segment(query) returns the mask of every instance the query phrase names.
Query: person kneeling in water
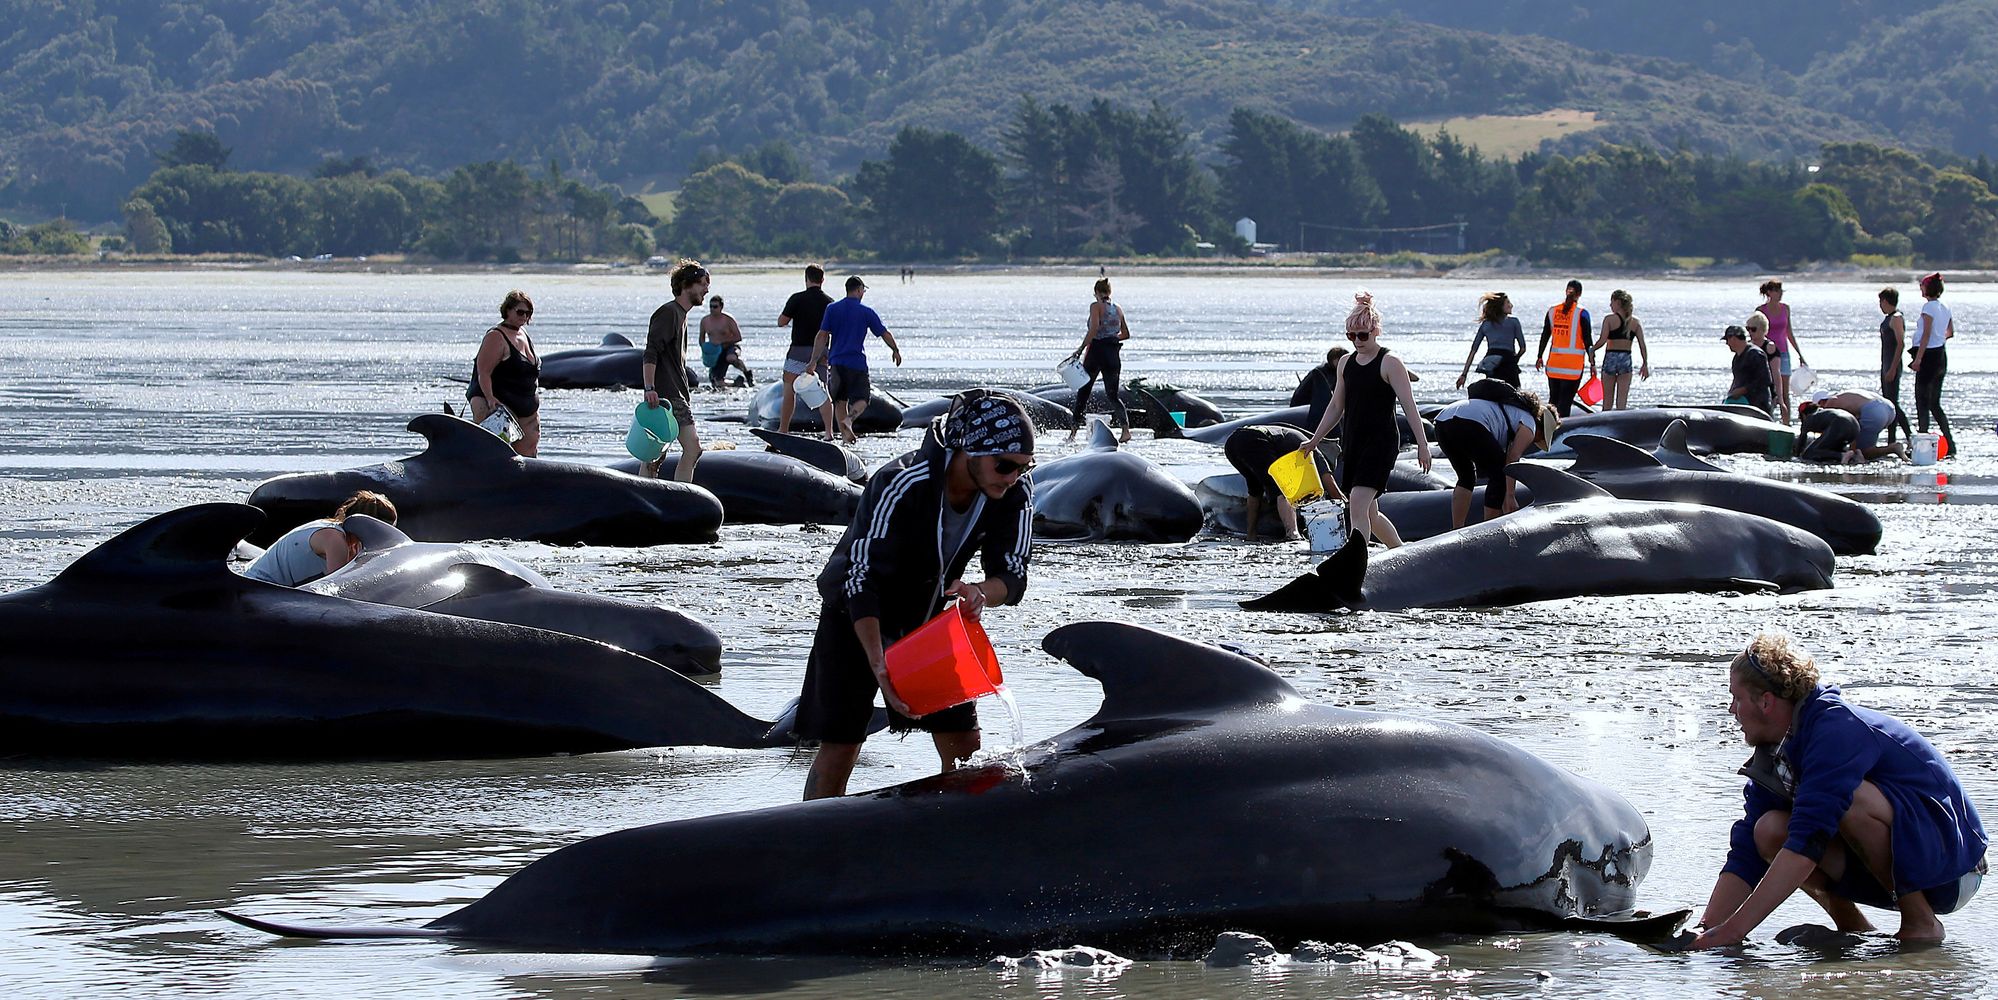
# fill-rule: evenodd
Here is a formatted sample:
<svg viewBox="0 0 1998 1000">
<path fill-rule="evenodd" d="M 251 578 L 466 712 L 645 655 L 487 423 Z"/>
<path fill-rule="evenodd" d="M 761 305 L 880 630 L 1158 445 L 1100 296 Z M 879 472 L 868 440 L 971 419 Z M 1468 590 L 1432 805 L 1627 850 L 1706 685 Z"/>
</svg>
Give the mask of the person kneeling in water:
<svg viewBox="0 0 1998 1000">
<path fill-rule="evenodd" d="M 342 529 L 341 524 L 350 514 L 366 514 L 391 525 L 396 524 L 397 512 L 392 502 L 380 493 L 364 490 L 353 494 L 337 508 L 333 516 L 308 522 L 286 532 L 259 556 L 243 574 L 249 578 L 288 587 L 298 587 L 335 572 L 360 554 L 362 543 Z"/>
<path fill-rule="evenodd" d="M 1728 854 L 1691 948 L 1737 945 L 1799 887 L 1821 905 L 1841 932 L 1862 932 L 1874 929 L 1855 903 L 1901 911 L 1900 940 L 1940 942 L 1945 930 L 1937 917 L 1962 907 L 1982 881 L 1987 837 L 1964 789 L 1937 748 L 1898 720 L 1845 701 L 1837 687 L 1822 684 L 1816 662 L 1785 635 L 1764 633 L 1733 659 L 1729 669 L 1730 712 L 1757 753 L 1745 766 L 1744 816 L 1733 825 Z"/>
</svg>

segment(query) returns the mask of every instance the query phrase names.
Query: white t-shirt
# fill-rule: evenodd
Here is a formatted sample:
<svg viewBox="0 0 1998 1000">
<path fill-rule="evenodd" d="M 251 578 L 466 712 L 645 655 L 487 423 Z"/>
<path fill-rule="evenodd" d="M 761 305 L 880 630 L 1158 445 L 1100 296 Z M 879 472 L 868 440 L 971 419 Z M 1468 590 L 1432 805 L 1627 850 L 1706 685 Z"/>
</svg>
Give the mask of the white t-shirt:
<svg viewBox="0 0 1998 1000">
<path fill-rule="evenodd" d="M 1918 340 L 1918 346 L 1926 348 L 1944 347 L 1952 315 L 1950 309 L 1938 300 L 1928 300 L 1922 307 L 1920 316 L 1929 318 L 1929 326 L 1926 338 Z M 1918 338 L 1922 337 L 1921 323 L 1918 318 L 1915 332 Z"/>
</svg>

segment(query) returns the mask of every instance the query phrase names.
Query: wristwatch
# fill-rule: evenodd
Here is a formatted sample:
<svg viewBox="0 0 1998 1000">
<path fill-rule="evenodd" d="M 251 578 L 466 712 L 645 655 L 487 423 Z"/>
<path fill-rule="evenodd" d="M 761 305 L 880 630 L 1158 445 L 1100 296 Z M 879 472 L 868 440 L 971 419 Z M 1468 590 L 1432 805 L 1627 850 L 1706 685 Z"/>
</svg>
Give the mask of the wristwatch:
<svg viewBox="0 0 1998 1000">
<path fill-rule="evenodd" d="M 645 392 L 656 392 L 656 387 L 648 385 L 649 386 L 645 386 Z"/>
</svg>

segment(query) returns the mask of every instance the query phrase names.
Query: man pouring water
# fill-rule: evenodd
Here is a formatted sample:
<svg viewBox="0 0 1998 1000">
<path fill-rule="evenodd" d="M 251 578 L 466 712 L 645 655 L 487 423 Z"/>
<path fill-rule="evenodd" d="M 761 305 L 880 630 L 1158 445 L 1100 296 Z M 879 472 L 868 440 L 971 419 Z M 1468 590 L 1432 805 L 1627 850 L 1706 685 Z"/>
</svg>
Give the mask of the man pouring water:
<svg viewBox="0 0 1998 1000">
<path fill-rule="evenodd" d="M 854 517 L 818 579 L 822 608 L 797 710 L 796 736 L 821 742 L 803 793 L 806 799 L 843 795 L 872 718 L 875 691 L 883 693 L 893 729 L 930 731 L 945 772 L 977 751 L 982 745 L 974 702 L 913 718 L 888 681 L 885 649 L 936 615 L 954 598 L 973 619 L 987 606 L 1017 604 L 1024 593 L 1032 540 L 1032 480 L 1035 428 L 1022 406 L 1010 399 L 973 390 L 957 396 L 948 412 L 931 423 L 919 448 L 890 462 L 872 475 Z M 980 553 L 984 579 L 968 583 L 962 576 L 975 550 Z"/>
</svg>

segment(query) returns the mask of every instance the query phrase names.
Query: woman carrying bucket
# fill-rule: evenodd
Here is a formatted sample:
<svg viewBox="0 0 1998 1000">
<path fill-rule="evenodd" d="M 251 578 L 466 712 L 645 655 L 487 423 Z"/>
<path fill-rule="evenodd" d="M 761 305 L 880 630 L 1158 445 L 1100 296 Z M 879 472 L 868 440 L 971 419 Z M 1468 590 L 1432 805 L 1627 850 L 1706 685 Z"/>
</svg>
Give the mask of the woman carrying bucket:
<svg viewBox="0 0 1998 1000">
<path fill-rule="evenodd" d="M 510 413 L 520 430 L 520 438 L 513 443 L 514 450 L 523 457 L 536 457 L 540 435 L 538 385 L 540 358 L 525 328 L 532 320 L 535 305 L 524 291 L 509 291 L 500 306 L 501 322 L 487 331 L 475 356 L 473 376 L 466 392 L 473 422 L 482 424 L 502 406 Z"/>
<path fill-rule="evenodd" d="M 1084 423 L 1084 414 L 1093 387 L 1099 377 L 1103 379 L 1114 417 L 1122 429 L 1119 441 L 1130 442 L 1131 432 L 1128 411 L 1120 397 L 1121 361 L 1121 343 L 1130 338 L 1130 332 L 1121 309 L 1110 301 L 1111 286 L 1107 278 L 1101 278 L 1094 285 L 1095 301 L 1090 305 L 1083 342 L 1069 359 L 1079 358 L 1088 379 L 1079 386 L 1072 409 L 1074 422 L 1068 440 L 1073 441 L 1077 431 Z"/>
<path fill-rule="evenodd" d="M 1409 372 L 1379 342 L 1382 330 L 1381 315 L 1367 291 L 1355 294 L 1355 304 L 1345 321 L 1346 334 L 1354 346 L 1354 353 L 1340 360 L 1333 401 L 1311 436 L 1298 450 L 1314 452 L 1335 424 L 1342 427 L 1342 460 L 1337 486 L 1349 499 L 1350 521 L 1363 540 L 1378 537 L 1387 547 L 1398 547 L 1402 540 L 1390 520 L 1378 510 L 1378 498 L 1385 490 L 1400 450 L 1400 430 L 1393 410 L 1398 399 L 1414 436 L 1417 460 L 1423 472 L 1429 472 L 1432 462 L 1422 420 L 1412 396 Z"/>
</svg>

